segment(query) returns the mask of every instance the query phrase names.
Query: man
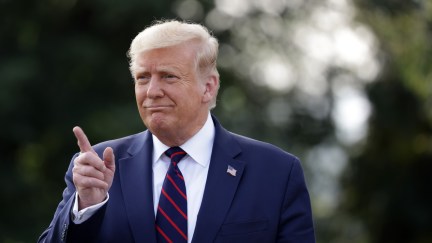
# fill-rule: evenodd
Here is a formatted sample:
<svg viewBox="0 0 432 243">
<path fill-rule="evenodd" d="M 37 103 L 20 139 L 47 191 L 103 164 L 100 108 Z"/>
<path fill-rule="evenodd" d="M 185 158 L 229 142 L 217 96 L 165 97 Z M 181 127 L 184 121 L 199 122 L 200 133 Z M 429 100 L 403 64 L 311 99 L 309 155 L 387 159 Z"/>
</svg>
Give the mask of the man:
<svg viewBox="0 0 432 243">
<path fill-rule="evenodd" d="M 135 93 L 139 113 L 148 130 L 141 133 L 91 146 L 82 129 L 76 126 L 73 130 L 81 152 L 74 156 L 65 177 L 67 186 L 50 226 L 40 237 L 39 242 L 194 242 L 200 243 L 213 242 L 289 242 L 304 243 L 315 242 L 310 202 L 299 159 L 271 145 L 227 132 L 209 112 L 215 106 L 219 85 L 219 75 L 216 68 L 218 41 L 202 25 L 172 21 L 159 22 L 139 33 L 132 42 L 129 52 L 131 73 L 135 81 Z"/>
</svg>

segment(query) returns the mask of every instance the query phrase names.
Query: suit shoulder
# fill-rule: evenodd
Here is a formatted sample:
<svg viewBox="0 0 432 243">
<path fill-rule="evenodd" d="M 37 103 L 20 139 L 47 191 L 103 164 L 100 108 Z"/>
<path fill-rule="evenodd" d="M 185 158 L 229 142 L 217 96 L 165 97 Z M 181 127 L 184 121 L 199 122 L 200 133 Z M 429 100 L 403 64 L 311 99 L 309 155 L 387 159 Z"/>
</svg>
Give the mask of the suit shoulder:
<svg viewBox="0 0 432 243">
<path fill-rule="evenodd" d="M 295 161 L 299 162 L 299 159 L 294 155 L 284 150 L 277 146 L 270 143 L 257 140 L 252 138 L 237 134 L 231 133 L 233 137 L 238 143 L 242 149 L 242 150 L 251 155 L 260 157 L 264 156 L 268 158 L 268 160 L 274 159 L 278 159 L 287 160 L 294 162 Z"/>
<path fill-rule="evenodd" d="M 98 153 L 102 153 L 105 148 L 109 147 L 113 148 L 114 151 L 119 152 L 128 151 L 131 146 L 135 146 L 138 144 L 142 144 L 144 139 L 147 132 L 148 131 L 146 131 L 138 133 L 119 138 L 105 141 L 97 144 L 93 146 L 94 150 Z"/>
</svg>

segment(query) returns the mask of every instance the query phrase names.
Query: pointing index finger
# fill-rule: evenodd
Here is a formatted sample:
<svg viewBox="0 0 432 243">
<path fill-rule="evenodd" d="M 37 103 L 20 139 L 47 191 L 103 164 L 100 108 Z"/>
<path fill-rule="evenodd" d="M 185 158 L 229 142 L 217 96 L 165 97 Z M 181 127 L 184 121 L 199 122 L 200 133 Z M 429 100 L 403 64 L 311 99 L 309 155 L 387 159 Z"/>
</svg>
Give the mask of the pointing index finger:
<svg viewBox="0 0 432 243">
<path fill-rule="evenodd" d="M 73 130 L 74 134 L 77 139 L 79 148 L 82 153 L 86 152 L 93 151 L 93 150 L 89 141 L 83 130 L 78 126 L 77 126 L 73 128 Z"/>
</svg>

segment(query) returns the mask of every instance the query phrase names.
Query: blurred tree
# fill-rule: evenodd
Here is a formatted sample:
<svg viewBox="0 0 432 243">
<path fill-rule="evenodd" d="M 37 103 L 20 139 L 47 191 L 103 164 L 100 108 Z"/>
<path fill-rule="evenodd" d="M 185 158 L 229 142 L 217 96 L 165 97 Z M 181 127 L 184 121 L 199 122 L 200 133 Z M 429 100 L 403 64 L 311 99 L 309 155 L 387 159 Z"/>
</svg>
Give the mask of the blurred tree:
<svg viewBox="0 0 432 243">
<path fill-rule="evenodd" d="M 365 223 L 371 242 L 432 242 L 432 199 L 431 180 L 428 172 L 432 170 L 432 46 L 431 42 L 432 6 L 431 1 L 357 1 L 360 11 L 360 19 L 370 25 L 380 40 L 384 64 L 383 72 L 376 83 L 369 85 L 367 93 L 373 106 L 374 112 L 369 124 L 369 135 L 361 152 L 352 156 L 351 166 L 347 169 L 343 182 L 346 192 L 344 206 L 352 216 L 356 215 Z"/>
</svg>

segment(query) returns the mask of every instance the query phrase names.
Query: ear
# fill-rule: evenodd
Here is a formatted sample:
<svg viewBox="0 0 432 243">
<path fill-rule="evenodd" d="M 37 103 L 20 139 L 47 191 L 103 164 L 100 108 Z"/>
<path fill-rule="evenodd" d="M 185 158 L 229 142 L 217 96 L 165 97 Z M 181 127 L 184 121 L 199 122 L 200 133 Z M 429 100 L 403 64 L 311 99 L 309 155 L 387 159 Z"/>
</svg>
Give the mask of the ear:
<svg viewBox="0 0 432 243">
<path fill-rule="evenodd" d="M 215 75 L 211 74 L 206 77 L 205 87 L 204 85 L 203 103 L 207 103 L 211 101 L 217 94 L 217 93 L 219 86 L 219 78 Z"/>
</svg>

